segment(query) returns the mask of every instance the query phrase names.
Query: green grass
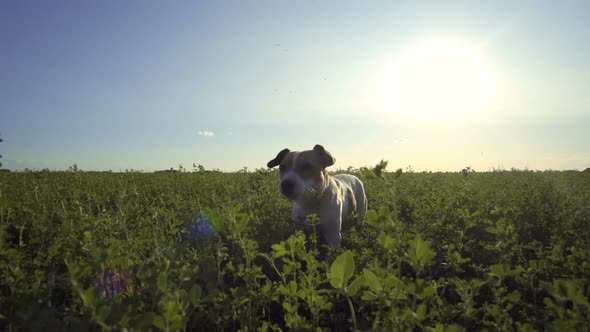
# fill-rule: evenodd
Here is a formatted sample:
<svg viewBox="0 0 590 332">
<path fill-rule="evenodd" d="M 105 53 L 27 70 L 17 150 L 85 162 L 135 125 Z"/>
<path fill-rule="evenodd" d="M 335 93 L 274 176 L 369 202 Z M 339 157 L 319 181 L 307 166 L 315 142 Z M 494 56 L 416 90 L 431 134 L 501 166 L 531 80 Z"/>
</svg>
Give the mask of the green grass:
<svg viewBox="0 0 590 332">
<path fill-rule="evenodd" d="M 290 203 L 277 193 L 278 175 L 274 172 L 259 171 L 254 173 L 126 173 L 42 172 L 0 173 L 0 330 L 262 330 L 309 330 L 328 329 L 456 331 L 465 330 L 585 330 L 590 317 L 590 172 L 385 173 L 383 178 L 363 175 L 370 207 L 366 220 L 345 225 L 341 247 L 324 249 L 313 232 L 301 233 L 290 224 Z M 215 226 L 214 236 L 195 236 L 194 219 L 200 214 Z"/>
</svg>

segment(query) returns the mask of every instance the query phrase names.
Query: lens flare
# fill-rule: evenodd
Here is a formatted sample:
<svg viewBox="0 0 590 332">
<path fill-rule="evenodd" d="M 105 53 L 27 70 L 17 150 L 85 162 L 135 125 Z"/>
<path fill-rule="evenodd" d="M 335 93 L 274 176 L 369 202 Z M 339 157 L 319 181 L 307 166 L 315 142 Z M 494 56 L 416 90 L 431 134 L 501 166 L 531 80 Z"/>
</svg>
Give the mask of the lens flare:
<svg viewBox="0 0 590 332">
<path fill-rule="evenodd" d="M 196 216 L 194 218 L 187 226 L 188 236 L 190 240 L 206 240 L 211 238 L 218 232 L 222 229 L 221 219 L 218 213 L 214 210 L 209 208 L 205 208 Z"/>
<path fill-rule="evenodd" d="M 110 299 L 119 294 L 126 295 L 132 294 L 134 282 L 133 284 L 134 277 L 132 272 L 126 267 L 116 266 L 117 267 L 108 268 L 97 278 L 96 287 L 98 294 L 103 296 L 107 299 Z"/>
</svg>

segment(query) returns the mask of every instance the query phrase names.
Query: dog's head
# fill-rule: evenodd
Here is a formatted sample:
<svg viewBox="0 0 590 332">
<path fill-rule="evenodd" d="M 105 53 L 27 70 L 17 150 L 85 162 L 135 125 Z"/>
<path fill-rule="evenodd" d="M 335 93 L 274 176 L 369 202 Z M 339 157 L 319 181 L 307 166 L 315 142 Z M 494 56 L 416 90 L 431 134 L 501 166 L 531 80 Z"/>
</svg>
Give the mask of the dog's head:
<svg viewBox="0 0 590 332">
<path fill-rule="evenodd" d="M 279 166 L 281 180 L 279 184 L 279 189 L 282 195 L 289 199 L 296 201 L 312 199 L 322 192 L 327 185 L 328 174 L 325 168 L 335 164 L 335 158 L 320 145 L 315 145 L 312 150 L 297 152 L 292 152 L 288 149 L 284 149 L 278 153 L 276 157 L 267 163 L 268 168 Z"/>
</svg>

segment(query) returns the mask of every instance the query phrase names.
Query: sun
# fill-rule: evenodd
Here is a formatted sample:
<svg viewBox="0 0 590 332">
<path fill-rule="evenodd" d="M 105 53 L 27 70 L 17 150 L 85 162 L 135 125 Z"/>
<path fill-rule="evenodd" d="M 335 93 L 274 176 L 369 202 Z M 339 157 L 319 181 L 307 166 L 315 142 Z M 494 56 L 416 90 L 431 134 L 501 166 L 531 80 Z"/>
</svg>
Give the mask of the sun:
<svg viewBox="0 0 590 332">
<path fill-rule="evenodd" d="M 404 55 L 387 70 L 383 83 L 383 94 L 390 109 L 397 113 L 416 118 L 437 120 L 450 119 L 481 110 L 489 98 L 492 86 L 492 81 L 490 72 L 482 60 L 481 56 L 475 50 L 453 42 L 445 42 L 440 41 L 425 43 Z"/>
</svg>

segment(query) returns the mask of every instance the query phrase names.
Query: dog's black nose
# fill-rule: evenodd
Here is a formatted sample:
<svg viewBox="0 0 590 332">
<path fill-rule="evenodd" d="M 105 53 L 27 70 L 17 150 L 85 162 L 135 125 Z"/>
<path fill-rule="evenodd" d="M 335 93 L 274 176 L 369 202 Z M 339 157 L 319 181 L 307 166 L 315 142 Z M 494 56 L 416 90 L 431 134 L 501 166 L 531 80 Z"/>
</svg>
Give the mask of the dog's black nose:
<svg viewBox="0 0 590 332">
<path fill-rule="evenodd" d="M 281 193 L 287 197 L 291 197 L 293 195 L 294 191 L 294 184 L 292 181 L 286 180 L 281 182 Z"/>
</svg>

